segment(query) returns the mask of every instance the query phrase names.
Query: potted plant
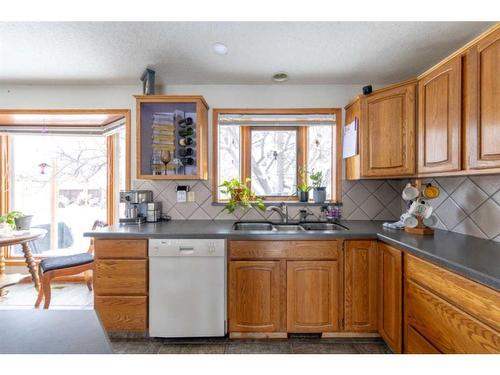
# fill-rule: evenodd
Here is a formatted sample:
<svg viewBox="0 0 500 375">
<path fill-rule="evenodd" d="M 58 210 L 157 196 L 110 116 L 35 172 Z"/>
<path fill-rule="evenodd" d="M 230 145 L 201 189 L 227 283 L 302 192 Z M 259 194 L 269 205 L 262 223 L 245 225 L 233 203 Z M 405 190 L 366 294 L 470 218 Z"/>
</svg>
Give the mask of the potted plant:
<svg viewBox="0 0 500 375">
<path fill-rule="evenodd" d="M 326 188 L 323 173 L 324 172 L 320 171 L 315 172 L 313 168 L 312 174 L 311 172 L 310 177 L 312 183 L 313 191 L 313 196 L 315 203 L 324 203 L 326 199 Z"/>
<path fill-rule="evenodd" d="M 309 200 L 309 192 L 312 188 L 307 182 L 308 180 L 307 175 L 307 171 L 304 167 L 300 167 L 299 170 L 299 174 L 301 182 L 297 185 L 298 194 L 299 200 L 299 202 L 308 202 Z"/>
<path fill-rule="evenodd" d="M 18 211 L 11 211 L 5 215 L 0 217 L 0 223 L 5 223 L 9 225 L 14 229 L 21 230 L 29 230 L 33 216 L 31 215 L 25 215 Z"/>
<path fill-rule="evenodd" d="M 232 213 L 239 207 L 247 208 L 251 208 L 254 203 L 259 210 L 265 211 L 265 206 L 263 202 L 262 198 L 256 196 L 248 186 L 252 179 L 248 178 L 244 181 L 246 182 L 241 182 L 237 179 L 226 180 L 218 187 L 222 187 L 221 192 L 230 196 L 225 208 L 228 212 Z"/>
</svg>

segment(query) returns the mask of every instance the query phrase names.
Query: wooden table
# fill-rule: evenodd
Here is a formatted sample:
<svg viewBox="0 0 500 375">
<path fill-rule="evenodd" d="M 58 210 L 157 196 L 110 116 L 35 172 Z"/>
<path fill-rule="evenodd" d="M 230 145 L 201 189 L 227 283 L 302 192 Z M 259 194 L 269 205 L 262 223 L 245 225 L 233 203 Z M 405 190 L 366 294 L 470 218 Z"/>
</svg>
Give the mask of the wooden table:
<svg viewBox="0 0 500 375">
<path fill-rule="evenodd" d="M 0 322 L 2 322 L 0 346 L 0 354 L 112 354 L 112 349 L 108 338 L 97 315 L 94 310 L 0 310 Z"/>
<path fill-rule="evenodd" d="M 40 287 L 40 281 L 38 275 L 35 261 L 29 246 L 29 242 L 43 238 L 47 232 L 46 230 L 34 228 L 25 234 L 17 236 L 7 237 L 0 237 L 0 248 L 10 246 L 21 245 L 25 261 L 36 289 L 38 291 Z M 5 263 L 3 253 L 0 259 L 0 291 L 5 287 L 15 284 L 30 276 L 29 275 L 15 274 L 5 274 Z"/>
</svg>

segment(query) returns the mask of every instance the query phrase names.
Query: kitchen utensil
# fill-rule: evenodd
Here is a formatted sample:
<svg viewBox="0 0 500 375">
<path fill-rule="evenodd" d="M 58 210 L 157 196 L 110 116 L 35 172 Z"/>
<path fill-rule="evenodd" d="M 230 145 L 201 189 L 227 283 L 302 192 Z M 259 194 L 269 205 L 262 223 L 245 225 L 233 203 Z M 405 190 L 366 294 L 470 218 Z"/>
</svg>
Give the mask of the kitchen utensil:
<svg viewBox="0 0 500 375">
<path fill-rule="evenodd" d="M 433 214 L 431 214 L 428 218 L 424 218 L 423 220 L 423 224 L 428 227 L 434 227 L 437 223 L 437 217 Z"/>
<path fill-rule="evenodd" d="M 433 208 L 422 200 L 415 200 L 411 205 L 408 211 L 408 213 L 409 213 L 415 216 L 420 216 L 424 218 L 429 218 L 433 212 Z"/>
<path fill-rule="evenodd" d="M 404 213 L 400 218 L 406 227 L 414 228 L 415 227 L 418 225 L 418 220 L 416 217 L 409 213 Z"/>
<path fill-rule="evenodd" d="M 423 196 L 428 199 L 433 199 L 437 198 L 440 194 L 440 192 L 439 188 L 435 186 L 430 183 L 428 183 L 423 190 L 422 193 Z"/>
<path fill-rule="evenodd" d="M 403 190 L 402 194 L 402 198 L 407 201 L 412 200 L 417 198 L 420 194 L 419 190 L 410 183 L 408 183 Z"/>
</svg>

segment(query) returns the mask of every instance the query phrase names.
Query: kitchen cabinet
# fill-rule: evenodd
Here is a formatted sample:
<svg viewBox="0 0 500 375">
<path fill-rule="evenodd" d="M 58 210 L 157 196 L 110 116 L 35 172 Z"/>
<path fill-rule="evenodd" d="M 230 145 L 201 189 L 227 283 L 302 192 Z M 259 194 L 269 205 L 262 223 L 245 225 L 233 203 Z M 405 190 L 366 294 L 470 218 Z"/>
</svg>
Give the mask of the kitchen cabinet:
<svg viewBox="0 0 500 375">
<path fill-rule="evenodd" d="M 168 180 L 207 180 L 208 173 L 208 105 L 202 96 L 185 96 L 144 95 L 136 97 L 137 167 L 137 179 Z M 180 160 L 181 164 L 174 164 L 174 159 Z"/>
<path fill-rule="evenodd" d="M 350 240 L 345 242 L 344 283 L 344 308 L 345 312 L 344 321 L 344 330 L 348 332 L 377 332 L 378 319 L 377 315 L 378 293 L 378 262 L 377 241 L 354 241 Z"/>
<path fill-rule="evenodd" d="M 359 125 L 359 154 L 346 159 L 346 178 L 350 180 L 364 178 L 396 177 L 411 176 L 415 175 L 416 141 L 416 80 L 411 80 L 377 90 L 368 95 L 358 97 L 346 107 L 346 126 L 357 117 Z"/>
<path fill-rule="evenodd" d="M 286 337 L 288 332 L 312 332 L 325 333 L 339 330 L 342 311 L 342 260 L 339 255 L 341 243 L 335 240 L 329 241 L 236 241 L 229 241 L 229 332 L 231 337 Z"/>
<path fill-rule="evenodd" d="M 339 330 L 340 307 L 339 302 L 339 265 L 338 261 L 289 261 L 287 264 L 287 332 L 330 332 Z"/>
<path fill-rule="evenodd" d="M 461 105 L 462 95 L 461 91 L 462 73 L 461 57 L 457 56 L 427 73 L 418 80 L 418 174 L 426 173 L 459 171 L 461 167 Z"/>
<path fill-rule="evenodd" d="M 146 331 L 148 327 L 148 294 L 149 290 L 148 275 L 147 239 L 121 239 L 95 239 L 94 245 L 95 250 L 94 289 L 94 307 L 107 331 Z"/>
<path fill-rule="evenodd" d="M 361 98 L 360 141 L 361 177 L 412 176 L 415 172 L 415 134 L 416 112 L 415 81 L 410 81 L 376 91 L 371 94 Z"/>
<path fill-rule="evenodd" d="M 477 170 L 493 168 L 500 168 L 500 27 L 497 27 L 494 31 L 482 38 L 468 50 L 465 57 L 466 65 L 466 77 L 465 82 L 467 89 L 464 99 L 466 108 L 464 112 L 467 129 L 467 169 Z"/>
<path fill-rule="evenodd" d="M 379 264 L 378 329 L 380 334 L 384 340 L 395 353 L 402 353 L 403 334 L 402 325 L 403 312 L 402 291 L 403 278 L 402 274 L 403 260 L 403 252 L 391 246 L 379 242 L 378 247 Z"/>
<path fill-rule="evenodd" d="M 430 351 L 433 347 L 438 351 L 446 354 L 461 353 L 500 353 L 500 293 L 494 290 L 436 266 L 411 255 L 406 255 L 404 264 L 405 268 L 405 352 L 409 353 L 422 349 L 422 342 L 428 343 L 426 351 Z M 415 330 L 422 338 L 415 338 Z M 414 342 L 420 339 L 420 345 Z M 419 345 L 419 349 L 415 349 L 415 345 Z"/>
<path fill-rule="evenodd" d="M 260 261 L 235 261 L 229 263 L 229 330 L 235 332 L 279 332 L 283 330 L 283 308 L 282 303 L 284 296 L 284 283 L 286 279 L 285 261 Z"/>
</svg>

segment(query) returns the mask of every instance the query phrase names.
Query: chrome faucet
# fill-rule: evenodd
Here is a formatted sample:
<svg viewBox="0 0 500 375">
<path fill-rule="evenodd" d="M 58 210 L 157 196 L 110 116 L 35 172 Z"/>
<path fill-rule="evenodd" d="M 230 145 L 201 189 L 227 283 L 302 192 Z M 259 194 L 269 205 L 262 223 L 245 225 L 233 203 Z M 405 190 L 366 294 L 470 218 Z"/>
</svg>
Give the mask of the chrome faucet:
<svg viewBox="0 0 500 375">
<path fill-rule="evenodd" d="M 277 212 L 280 216 L 281 220 L 281 222 L 285 224 L 288 223 L 288 209 L 287 205 L 283 202 L 281 202 L 279 206 L 271 205 L 273 206 L 268 206 L 266 209 L 266 211 L 273 211 Z"/>
</svg>

